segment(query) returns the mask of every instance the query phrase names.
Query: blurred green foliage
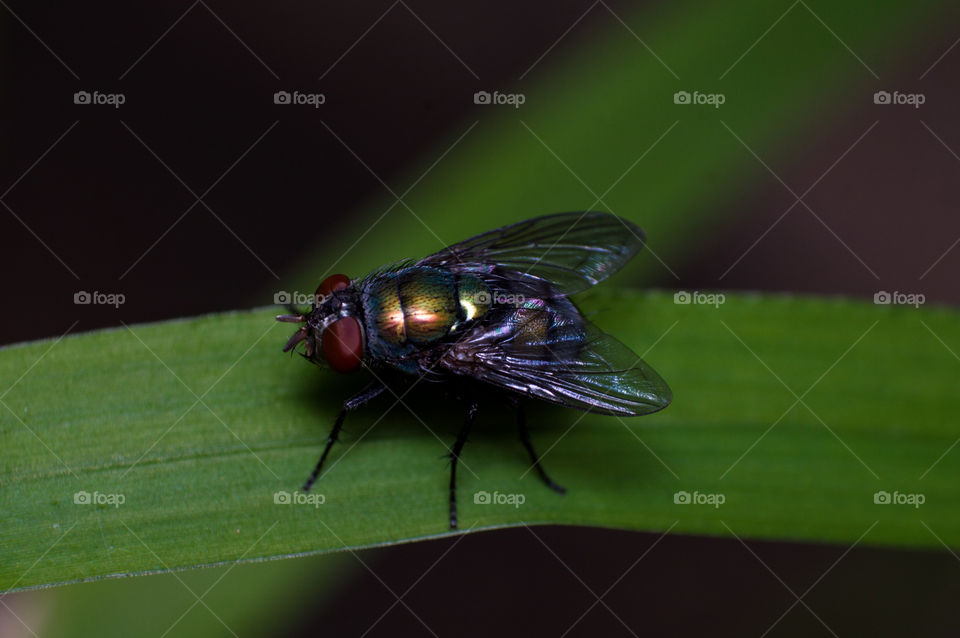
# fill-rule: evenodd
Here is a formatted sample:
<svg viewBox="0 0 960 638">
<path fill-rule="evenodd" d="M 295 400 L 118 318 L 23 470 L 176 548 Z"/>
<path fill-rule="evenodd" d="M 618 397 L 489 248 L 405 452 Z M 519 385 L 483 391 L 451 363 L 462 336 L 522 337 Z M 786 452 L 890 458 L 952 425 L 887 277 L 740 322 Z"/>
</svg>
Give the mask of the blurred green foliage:
<svg viewBox="0 0 960 638">
<path fill-rule="evenodd" d="M 406 176 L 381 176 L 398 196 L 413 187 L 400 204 L 387 192 L 360 211 L 360 217 L 340 235 L 328 235 L 284 283 L 309 292 L 329 272 L 361 274 L 389 260 L 423 256 L 476 233 L 526 218 L 554 212 L 590 209 L 609 210 L 645 228 L 650 244 L 619 281 L 673 283 L 672 271 L 682 266 L 731 221 L 715 215 L 756 183 L 777 183 L 755 156 L 777 172 L 809 138 L 843 115 L 870 104 L 880 82 L 864 61 L 888 57 L 889 43 L 907 41 L 936 18 L 936 2 L 813 2 L 789 4 L 747 0 L 733 3 L 670 4 L 622 16 L 627 28 L 598 5 L 595 9 L 602 31 L 571 52 L 558 46 L 515 86 L 501 87 L 501 92 L 523 91 L 527 100 L 518 110 L 508 106 L 478 106 L 475 119 L 450 132 L 447 141 Z M 673 103 L 675 91 L 724 94 L 722 107 Z M 798 194 L 809 184 L 791 184 Z M 853 144 L 861 130 L 843 144 Z"/>
</svg>

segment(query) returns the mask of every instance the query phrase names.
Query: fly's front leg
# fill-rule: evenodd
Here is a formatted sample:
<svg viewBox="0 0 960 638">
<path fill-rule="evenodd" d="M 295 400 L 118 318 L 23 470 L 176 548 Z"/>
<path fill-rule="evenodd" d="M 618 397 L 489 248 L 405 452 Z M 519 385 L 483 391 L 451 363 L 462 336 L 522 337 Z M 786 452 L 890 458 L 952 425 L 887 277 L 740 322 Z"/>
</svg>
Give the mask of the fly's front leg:
<svg viewBox="0 0 960 638">
<path fill-rule="evenodd" d="M 379 381 L 373 381 L 357 394 L 349 398 L 344 402 L 341 410 L 328 437 L 325 448 L 314 470 L 302 487 L 304 492 L 309 491 L 321 472 L 324 463 L 333 445 L 337 440 L 347 413 L 359 407 L 380 394 L 387 388 Z"/>
<path fill-rule="evenodd" d="M 457 464 L 463 447 L 469 434 L 477 409 L 477 402 L 471 401 L 468 406 L 465 422 L 461 428 L 450 454 L 451 464 L 451 468 L 449 490 L 449 503 L 450 529 L 456 529 L 458 525 L 456 501 L 456 474 Z"/>
</svg>

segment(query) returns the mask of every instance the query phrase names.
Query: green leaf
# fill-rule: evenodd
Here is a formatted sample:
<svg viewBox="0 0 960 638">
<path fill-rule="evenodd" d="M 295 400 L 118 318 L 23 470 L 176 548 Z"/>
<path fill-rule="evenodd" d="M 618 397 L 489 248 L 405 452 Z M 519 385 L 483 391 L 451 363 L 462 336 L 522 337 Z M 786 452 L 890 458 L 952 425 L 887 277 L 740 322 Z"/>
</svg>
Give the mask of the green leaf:
<svg viewBox="0 0 960 638">
<path fill-rule="evenodd" d="M 466 450 L 458 488 L 463 530 L 548 522 L 765 538 L 844 542 L 919 547 L 960 546 L 960 514 L 954 505 L 960 481 L 955 422 L 960 316 L 948 309 L 883 306 L 829 299 L 728 295 L 723 305 L 676 304 L 672 295 L 607 291 L 592 295 L 584 305 L 598 323 L 624 340 L 665 376 L 675 392 L 674 404 L 659 414 L 626 420 L 552 408 L 530 410 L 533 439 L 553 477 L 570 490 L 564 497 L 548 490 L 529 469 L 505 405 L 484 408 Z M 462 410 L 435 385 L 422 385 L 391 410 L 392 397 L 381 398 L 352 415 L 315 492 L 324 504 L 275 504 L 276 491 L 295 492 L 313 467 L 341 400 L 364 380 L 341 377 L 279 352 L 291 327 L 275 323 L 268 309 L 91 333 L 0 349 L 0 373 L 12 383 L 0 409 L 0 517 L 0 590 L 15 589 L 93 578 L 391 543 L 449 533 L 446 526 L 447 448 L 462 420 Z M 698 496 L 723 494 L 722 506 L 674 504 L 678 491 Z M 922 493 L 923 505 L 876 505 L 873 494 L 882 490 L 901 499 Z M 523 505 L 476 504 L 473 494 L 523 495 Z M 77 492 L 89 492 L 94 504 L 75 504 Z"/>
</svg>

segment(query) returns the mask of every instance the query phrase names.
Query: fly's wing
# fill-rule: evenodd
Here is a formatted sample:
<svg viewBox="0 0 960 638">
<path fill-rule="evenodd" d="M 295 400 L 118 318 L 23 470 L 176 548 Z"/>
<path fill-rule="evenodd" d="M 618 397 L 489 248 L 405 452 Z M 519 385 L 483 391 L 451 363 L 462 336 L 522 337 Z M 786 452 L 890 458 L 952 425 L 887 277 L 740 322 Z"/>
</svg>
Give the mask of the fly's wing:
<svg viewBox="0 0 960 638">
<path fill-rule="evenodd" d="M 565 334 L 554 334 L 550 340 L 522 338 L 524 331 L 501 326 L 478 327 L 450 347 L 440 360 L 440 366 L 453 373 L 472 377 L 511 391 L 559 405 L 607 415 L 638 416 L 655 412 L 665 408 L 672 401 L 672 393 L 666 382 L 648 365 L 626 346 L 588 321 L 584 320 L 579 325 L 570 327 Z"/>
<path fill-rule="evenodd" d="M 574 212 L 544 216 L 513 224 L 475 236 L 421 260 L 418 264 L 438 266 L 457 272 L 474 274 L 487 283 L 499 288 L 545 296 L 572 295 L 594 285 L 618 270 L 640 250 L 645 240 L 644 232 L 633 223 L 609 213 L 595 212 Z"/>
</svg>

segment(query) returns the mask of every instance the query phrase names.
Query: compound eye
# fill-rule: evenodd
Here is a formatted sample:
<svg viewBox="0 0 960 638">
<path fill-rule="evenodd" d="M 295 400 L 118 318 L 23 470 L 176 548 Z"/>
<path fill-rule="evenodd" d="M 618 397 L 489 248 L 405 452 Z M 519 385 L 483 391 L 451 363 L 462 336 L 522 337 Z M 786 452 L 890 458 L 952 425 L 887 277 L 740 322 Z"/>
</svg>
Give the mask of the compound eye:
<svg viewBox="0 0 960 638">
<path fill-rule="evenodd" d="M 334 371 L 344 373 L 352 371 L 359 367 L 363 353 L 363 335 L 359 321 L 354 317 L 344 317 L 337 320 L 325 328 L 322 335 L 322 351 L 324 357 Z"/>
<path fill-rule="evenodd" d="M 326 278 L 316 289 L 315 294 L 318 303 L 327 297 L 332 293 L 347 288 L 350 284 L 350 280 L 346 275 L 340 274 L 335 274 Z"/>
</svg>

